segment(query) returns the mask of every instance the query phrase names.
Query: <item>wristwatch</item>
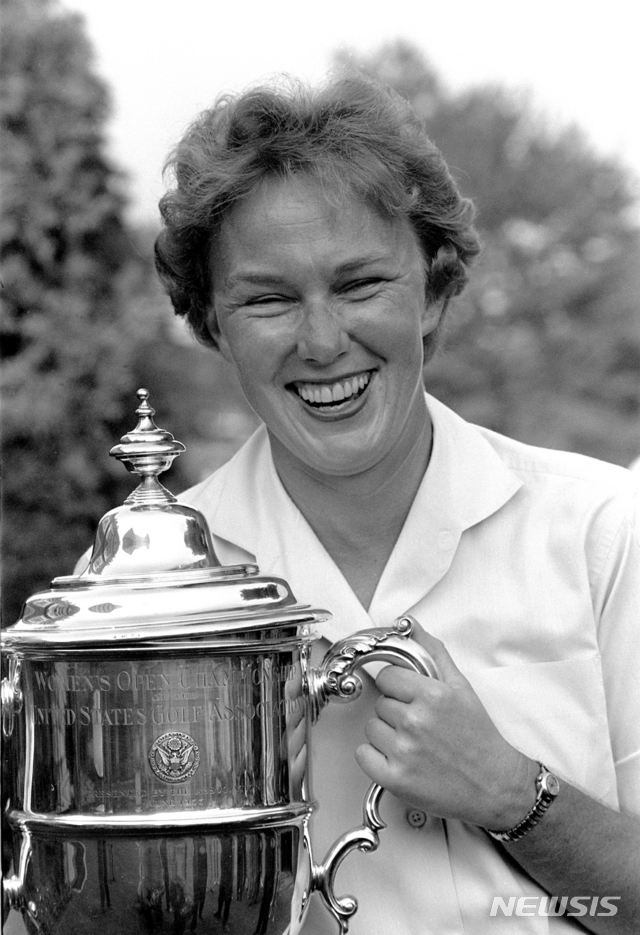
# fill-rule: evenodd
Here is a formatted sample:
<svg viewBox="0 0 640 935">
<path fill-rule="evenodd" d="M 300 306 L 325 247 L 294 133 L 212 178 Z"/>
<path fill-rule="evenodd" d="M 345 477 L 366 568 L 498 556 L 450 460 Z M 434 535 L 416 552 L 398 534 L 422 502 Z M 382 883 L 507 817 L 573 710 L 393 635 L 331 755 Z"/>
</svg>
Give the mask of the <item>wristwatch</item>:
<svg viewBox="0 0 640 935">
<path fill-rule="evenodd" d="M 560 790 L 560 783 L 556 776 L 547 769 L 543 764 L 539 762 L 540 772 L 536 780 L 536 788 L 537 792 L 535 804 L 525 818 L 508 831 L 497 831 L 486 829 L 489 834 L 495 839 L 502 842 L 513 842 L 520 839 L 538 823 L 557 796 Z"/>
</svg>

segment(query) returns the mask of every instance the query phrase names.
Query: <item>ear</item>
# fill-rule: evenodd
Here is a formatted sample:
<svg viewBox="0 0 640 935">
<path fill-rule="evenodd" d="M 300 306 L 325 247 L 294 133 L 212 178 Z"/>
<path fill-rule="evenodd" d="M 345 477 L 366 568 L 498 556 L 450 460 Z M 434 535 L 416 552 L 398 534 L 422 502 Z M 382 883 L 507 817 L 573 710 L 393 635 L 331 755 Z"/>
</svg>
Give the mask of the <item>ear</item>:
<svg viewBox="0 0 640 935">
<path fill-rule="evenodd" d="M 220 353 L 227 362 L 233 364 L 234 362 L 230 352 L 228 343 L 225 337 L 222 333 L 219 327 L 215 308 L 211 306 L 208 313 L 206 321 L 206 326 L 209 333 L 214 340 Z"/>
<path fill-rule="evenodd" d="M 448 302 L 446 298 L 435 301 L 426 296 L 422 313 L 421 330 L 423 339 L 436 330 L 444 315 Z"/>
</svg>

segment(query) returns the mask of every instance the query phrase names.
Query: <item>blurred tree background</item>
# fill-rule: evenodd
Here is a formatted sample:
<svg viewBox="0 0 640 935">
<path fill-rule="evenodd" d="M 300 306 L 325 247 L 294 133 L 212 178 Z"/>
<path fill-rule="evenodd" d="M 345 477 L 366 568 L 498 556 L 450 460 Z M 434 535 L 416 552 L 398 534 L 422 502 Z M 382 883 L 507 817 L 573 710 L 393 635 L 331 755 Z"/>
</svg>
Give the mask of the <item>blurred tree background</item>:
<svg viewBox="0 0 640 935">
<path fill-rule="evenodd" d="M 625 167 L 594 152 L 578 127 L 549 128 L 527 98 L 500 87 L 479 87 L 460 94 L 449 95 L 421 53 L 411 44 L 396 42 L 371 56 L 359 59 L 344 53 L 337 57 L 338 67 L 358 69 L 386 81 L 415 104 L 464 193 L 475 201 L 484 249 L 467 291 L 450 311 L 445 348 L 425 371 L 426 388 L 469 420 L 532 444 L 580 452 L 627 466 L 640 452 L 640 241 L 637 182 Z"/>
<path fill-rule="evenodd" d="M 174 492 L 204 476 L 228 458 L 257 424 L 229 368 L 217 355 L 197 345 L 176 321 L 156 281 L 152 261 L 154 226 L 133 227 L 126 217 L 126 179 L 106 156 L 107 89 L 95 70 L 82 19 L 61 9 L 54 0 L 0 0 L 3 23 L 0 70 L 2 209 L 0 228 L 3 292 L 2 332 L 4 625 L 14 622 L 24 597 L 72 569 L 76 558 L 92 542 L 97 519 L 130 491 L 133 479 L 106 452 L 135 422 L 135 388 L 148 385 L 159 423 L 188 445 L 187 454 L 178 460 L 167 483 Z M 449 94 L 418 48 L 397 41 L 370 56 L 336 55 L 336 69 L 356 69 L 381 77 L 413 102 L 445 155 L 463 191 L 476 201 L 485 248 L 468 291 L 450 311 L 446 345 L 426 370 L 426 386 L 465 417 L 534 444 L 571 449 L 627 465 L 640 451 L 640 242 L 634 181 L 625 168 L 593 151 L 577 128 L 549 129 L 526 98 L 499 87 L 479 87 L 463 93 Z"/>
</svg>

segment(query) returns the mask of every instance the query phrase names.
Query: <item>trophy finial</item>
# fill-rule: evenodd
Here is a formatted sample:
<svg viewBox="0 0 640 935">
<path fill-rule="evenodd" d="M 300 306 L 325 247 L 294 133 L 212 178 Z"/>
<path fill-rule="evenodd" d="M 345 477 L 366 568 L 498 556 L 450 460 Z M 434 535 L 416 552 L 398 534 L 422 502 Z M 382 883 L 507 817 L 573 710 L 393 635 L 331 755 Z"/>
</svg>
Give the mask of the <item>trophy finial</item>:
<svg viewBox="0 0 640 935">
<path fill-rule="evenodd" d="M 219 567 L 206 521 L 199 511 L 177 500 L 158 480 L 158 475 L 169 468 L 175 458 L 186 449 L 170 432 L 157 427 L 154 421 L 155 410 L 149 404 L 149 390 L 142 388 L 136 391 L 139 403 L 136 413 L 138 420 L 136 427 L 121 438 L 120 443 L 111 449 L 110 454 L 124 463 L 129 471 L 141 477 L 141 483 L 126 499 L 123 504 L 109 511 L 100 520 L 91 557 L 83 576 L 91 578 L 156 573 L 177 570 Z"/>
<path fill-rule="evenodd" d="M 122 436 L 120 443 L 111 449 L 110 455 L 123 462 L 129 471 L 142 477 L 142 481 L 138 488 L 126 499 L 125 503 L 176 502 L 176 498 L 159 483 L 157 476 L 168 469 L 175 458 L 185 450 L 185 446 L 169 432 L 159 428 L 154 421 L 155 410 L 149 405 L 149 391 L 141 387 L 136 394 L 140 402 L 136 412 L 138 423 L 132 431 Z"/>
<path fill-rule="evenodd" d="M 151 416 L 155 415 L 155 410 L 148 404 L 149 392 L 146 388 L 141 388 L 137 390 L 136 395 L 140 401 L 140 405 L 136 411 L 136 415 L 142 416 L 147 415 Z"/>
</svg>

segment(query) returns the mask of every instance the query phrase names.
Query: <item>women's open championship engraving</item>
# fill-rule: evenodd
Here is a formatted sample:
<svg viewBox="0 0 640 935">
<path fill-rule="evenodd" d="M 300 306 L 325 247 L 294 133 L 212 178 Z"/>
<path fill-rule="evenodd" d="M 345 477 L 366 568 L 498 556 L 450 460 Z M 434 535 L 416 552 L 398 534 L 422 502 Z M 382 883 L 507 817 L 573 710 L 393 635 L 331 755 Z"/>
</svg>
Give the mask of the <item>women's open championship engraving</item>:
<svg viewBox="0 0 640 935">
<path fill-rule="evenodd" d="M 316 807 L 308 780 L 313 723 L 328 700 L 356 698 L 361 684 L 355 670 L 368 661 L 401 661 L 428 675 L 437 674 L 427 653 L 409 639 L 413 622 L 406 617 L 387 630 L 362 631 L 332 646 L 316 670 L 308 664 L 315 624 L 330 615 L 297 602 L 285 580 L 261 575 L 255 565 L 219 566 L 203 515 L 176 500 L 156 479 L 184 447 L 155 425 L 146 390 L 139 390 L 138 424 L 111 452 L 142 480 L 124 504 L 103 516 L 86 570 L 78 576 L 54 579 L 50 589 L 27 600 L 22 617 L 3 637 L 2 731 L 12 768 L 8 820 L 13 833 L 14 868 L 4 882 L 4 906 L 20 913 L 27 932 L 42 935 L 125 935 L 129 933 L 230 930 L 237 935 L 297 935 L 314 891 L 322 898 L 341 932 L 346 932 L 358 902 L 334 893 L 336 869 L 352 849 L 372 850 L 378 847 L 380 787 L 373 784 L 365 800 L 363 827 L 342 835 L 322 862 L 315 861 L 308 823 Z"/>
</svg>

